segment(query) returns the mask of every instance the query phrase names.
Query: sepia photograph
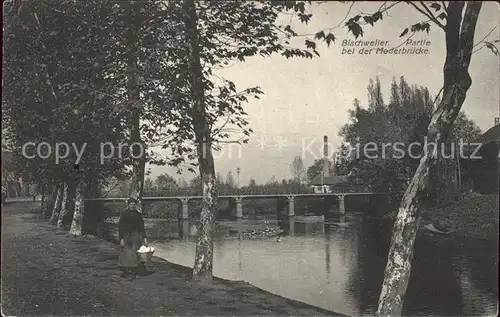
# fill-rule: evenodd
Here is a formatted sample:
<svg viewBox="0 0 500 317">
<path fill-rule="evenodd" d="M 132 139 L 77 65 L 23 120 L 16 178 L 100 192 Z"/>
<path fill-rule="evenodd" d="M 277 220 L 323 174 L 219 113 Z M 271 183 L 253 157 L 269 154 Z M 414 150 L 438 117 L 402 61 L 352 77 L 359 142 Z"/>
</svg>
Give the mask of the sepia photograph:
<svg viewBox="0 0 500 317">
<path fill-rule="evenodd" d="M 498 287 L 500 156 L 500 3 L 484 1 L 338 1 L 196 0 L 8 0 L 3 3 L 1 311 L 4 316 L 498 316 Z"/>
</svg>

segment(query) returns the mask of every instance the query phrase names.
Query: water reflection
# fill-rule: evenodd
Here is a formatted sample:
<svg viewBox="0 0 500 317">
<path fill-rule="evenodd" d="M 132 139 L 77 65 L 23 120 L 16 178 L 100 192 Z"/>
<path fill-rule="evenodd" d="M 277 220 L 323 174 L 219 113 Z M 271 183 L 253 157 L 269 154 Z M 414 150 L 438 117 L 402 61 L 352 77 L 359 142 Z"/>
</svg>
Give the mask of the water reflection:
<svg viewBox="0 0 500 317">
<path fill-rule="evenodd" d="M 405 311 L 409 314 L 413 315 L 420 314 L 432 314 L 444 316 L 453 316 L 460 315 L 463 311 L 463 296 L 453 264 L 452 250 L 446 246 L 440 247 L 439 243 L 434 243 L 426 236 L 424 236 L 415 243 L 414 261 L 419 264 L 413 266 L 408 288 L 412 291 L 405 300 Z"/>
<path fill-rule="evenodd" d="M 238 266 L 239 272 L 242 276 L 243 269 L 242 260 L 242 241 L 240 238 L 238 241 Z"/>
<path fill-rule="evenodd" d="M 498 240 L 490 243 L 483 243 L 479 245 L 465 246 L 467 248 L 474 248 L 475 252 L 474 256 L 468 256 L 461 254 L 454 256 L 454 265 L 457 269 L 457 277 L 459 281 L 461 291 L 464 296 L 469 296 L 468 300 L 464 300 L 463 305 L 463 311 L 465 315 L 475 315 L 492 316 L 497 315 L 498 307 L 498 272 L 497 268 L 498 262 L 498 256 L 495 254 L 498 249 Z M 464 248 L 463 243 L 456 247 Z M 489 263 L 494 265 L 483 265 Z M 469 295 L 474 293 L 474 297 Z M 497 303 L 493 306 L 491 303 Z"/>
<path fill-rule="evenodd" d="M 325 243 L 325 265 L 327 280 L 330 281 L 331 267 L 331 255 L 330 251 L 331 239 L 331 227 L 325 224 L 324 228 L 325 236 L 324 245 Z"/>
<path fill-rule="evenodd" d="M 392 223 L 369 221 L 358 215 L 349 214 L 324 221 L 322 217 L 314 217 L 297 220 L 284 220 L 267 222 L 255 220 L 229 221 L 218 223 L 214 245 L 214 275 L 231 280 L 243 280 L 274 293 L 347 315 L 369 315 L 375 312 L 385 267 L 392 228 Z M 403 313 L 409 315 L 478 315 L 496 312 L 497 293 L 496 280 L 496 249 L 478 251 L 477 245 L 456 245 L 442 238 L 422 236 L 417 239 L 411 275 Z M 183 223 L 177 226 L 179 235 L 182 239 L 156 244 L 157 254 L 172 262 L 191 267 L 194 259 L 196 223 Z M 278 225 L 284 232 L 281 242 L 277 243 L 276 239 L 250 240 L 239 239 L 237 234 L 249 227 L 259 226 L 263 228 L 271 224 Z M 483 259 L 480 255 L 488 252 L 490 256 Z"/>
<path fill-rule="evenodd" d="M 178 225 L 179 237 L 184 240 L 187 240 L 189 235 L 189 222 L 188 220 L 184 220 L 182 221 L 178 221 Z"/>
<path fill-rule="evenodd" d="M 288 219 L 286 220 L 280 220 L 278 221 L 278 225 L 283 231 L 283 235 L 289 236 L 294 236 L 295 230 L 295 220 L 293 219 Z"/>
</svg>

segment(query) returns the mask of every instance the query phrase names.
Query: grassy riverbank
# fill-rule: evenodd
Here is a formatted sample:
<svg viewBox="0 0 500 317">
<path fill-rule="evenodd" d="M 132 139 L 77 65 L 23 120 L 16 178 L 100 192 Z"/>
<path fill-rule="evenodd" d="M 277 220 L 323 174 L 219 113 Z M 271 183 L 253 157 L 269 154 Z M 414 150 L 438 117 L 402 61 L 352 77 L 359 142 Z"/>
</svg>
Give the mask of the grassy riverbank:
<svg viewBox="0 0 500 317">
<path fill-rule="evenodd" d="M 455 234 L 461 236 L 489 239 L 494 238 L 498 236 L 499 217 L 499 201 L 498 194 L 490 194 L 488 195 L 469 195 L 457 196 L 442 202 L 438 205 L 425 211 L 423 218 L 422 225 L 432 223 L 440 227 L 455 230 Z"/>
<path fill-rule="evenodd" d="M 247 316 L 252 315 L 286 315 L 291 316 L 336 315 L 328 311 L 266 292 L 247 283 L 215 279 L 211 286 L 203 286 L 191 281 L 191 269 L 176 265 L 155 257 L 149 268 L 151 274 L 131 281 L 120 278 L 116 265 L 119 246 L 91 236 L 73 238 L 49 225 L 46 220 L 40 220 L 34 211 L 39 208 L 39 204 L 23 203 L 2 206 L 2 315 L 33 316 L 53 315 L 64 316 L 108 316 L 125 315 L 129 316 L 176 315 L 233 315 Z"/>
</svg>

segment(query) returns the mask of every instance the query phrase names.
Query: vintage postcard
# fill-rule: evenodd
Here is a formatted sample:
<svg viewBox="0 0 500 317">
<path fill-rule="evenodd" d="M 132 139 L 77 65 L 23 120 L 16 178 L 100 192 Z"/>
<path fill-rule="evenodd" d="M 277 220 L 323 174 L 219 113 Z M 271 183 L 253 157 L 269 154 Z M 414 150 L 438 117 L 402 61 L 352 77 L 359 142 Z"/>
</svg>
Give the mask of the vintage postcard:
<svg viewBox="0 0 500 317">
<path fill-rule="evenodd" d="M 436 316 L 496 316 L 498 312 L 498 267 L 500 104 L 500 5 L 495 2 L 467 1 L 374 1 L 84 0 L 10 0 L 3 5 L 2 152 L 2 314 L 8 316 Z"/>
</svg>

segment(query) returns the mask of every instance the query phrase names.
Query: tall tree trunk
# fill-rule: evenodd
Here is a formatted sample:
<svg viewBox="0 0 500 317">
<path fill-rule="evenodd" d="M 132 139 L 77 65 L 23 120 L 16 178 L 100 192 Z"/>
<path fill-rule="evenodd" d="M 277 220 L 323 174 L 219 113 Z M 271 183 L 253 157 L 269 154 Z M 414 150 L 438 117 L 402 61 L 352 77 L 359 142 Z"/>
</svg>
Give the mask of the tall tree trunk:
<svg viewBox="0 0 500 317">
<path fill-rule="evenodd" d="M 422 214 L 421 204 L 423 200 L 427 199 L 428 191 L 429 169 L 436 163 L 430 151 L 433 147 L 432 142 L 440 143 L 447 137 L 460 110 L 472 81 L 468 71 L 472 52 L 475 29 L 482 2 L 468 2 L 462 19 L 462 13 L 464 2 L 456 2 L 449 2 L 447 10 L 447 23 L 445 27 L 445 33 L 447 54 L 444 66 L 444 74 L 443 97 L 434 114 L 428 127 L 426 151 L 422 157 L 413 178 L 402 199 L 398 214 L 395 221 L 383 283 L 376 314 L 378 316 L 401 316 L 404 299 L 406 292 L 410 274 L 414 243 Z"/>
<path fill-rule="evenodd" d="M 140 99 L 140 90 L 138 70 L 138 33 L 140 28 L 141 20 L 140 3 L 130 1 L 128 7 L 128 21 L 130 24 L 130 30 L 127 37 L 128 59 L 128 84 L 129 98 L 131 106 L 131 119 L 130 123 L 131 139 L 131 144 L 140 144 L 141 149 L 137 146 L 133 147 L 134 156 L 132 159 L 133 168 L 129 196 L 138 200 L 137 207 L 138 211 L 142 213 L 142 196 L 144 183 L 145 169 L 145 143 L 142 141 L 140 133 L 140 110 L 138 106 Z"/>
<path fill-rule="evenodd" d="M 73 219 L 69 233 L 74 236 L 82 236 L 82 228 L 84 212 L 84 202 L 85 192 L 84 194 L 85 183 L 82 179 L 78 183 L 76 190 L 76 195 Z"/>
<path fill-rule="evenodd" d="M 59 185 L 57 187 L 57 191 L 56 198 L 53 209 L 50 221 L 48 222 L 52 225 L 56 225 L 59 218 L 62 203 L 63 195 L 63 186 Z"/>
<path fill-rule="evenodd" d="M 66 227 L 70 228 L 73 218 L 75 207 L 76 196 L 77 182 L 74 178 L 68 184 L 68 208 L 67 215 L 63 217 L 63 227 L 66 228 Z"/>
<path fill-rule="evenodd" d="M 98 207 L 96 201 L 87 201 L 85 204 L 83 224 L 82 225 L 82 229 L 84 233 L 90 233 L 99 236 L 99 235 L 104 224 L 104 220 L 102 212 Z M 85 189 L 85 196 L 88 198 L 99 198 L 100 196 L 99 184 L 96 180 L 96 174 L 90 171 L 87 175 Z"/>
<path fill-rule="evenodd" d="M 41 195 L 41 210 L 40 208 L 42 215 L 44 215 L 44 213 L 46 206 L 46 197 L 45 193 L 42 192 Z"/>
<path fill-rule="evenodd" d="M 214 161 L 212 153 L 210 128 L 207 120 L 207 116 L 204 101 L 204 96 L 203 75 L 200 58 L 200 48 L 197 25 L 198 21 L 194 0 L 184 0 L 184 15 L 189 51 L 189 63 L 191 79 L 190 87 L 193 104 L 192 112 L 193 116 L 193 123 L 197 145 L 197 151 L 200 176 L 201 174 L 203 196 L 202 201 L 202 208 L 200 218 L 200 226 L 198 233 L 193 273 L 193 279 L 202 282 L 211 283 L 212 279 L 213 261 L 213 237 L 217 207 L 217 188 Z"/>
<path fill-rule="evenodd" d="M 458 148 L 458 140 L 457 140 L 455 145 L 456 151 L 455 150 L 456 158 L 456 167 L 457 183 L 457 187 L 460 192 L 462 189 L 462 179 L 461 177 L 462 175 L 460 161 L 460 154 Z"/>
<path fill-rule="evenodd" d="M 43 217 L 47 218 L 50 201 L 51 189 L 50 182 L 47 182 L 43 187 L 43 192 L 44 200 L 42 206 L 41 205 L 41 210 Z"/>
<path fill-rule="evenodd" d="M 20 184 L 18 180 L 15 180 L 14 185 L 14 189 L 15 197 L 17 198 L 21 197 L 21 188 Z"/>
<path fill-rule="evenodd" d="M 48 186 L 48 191 L 46 208 L 44 212 L 45 212 L 45 217 L 46 219 L 50 219 L 54 207 L 54 203 L 56 198 L 57 192 L 58 191 L 57 184 L 53 184 L 51 181 Z"/>
<path fill-rule="evenodd" d="M 63 190 L 61 208 L 57 222 L 57 227 L 59 228 L 63 228 L 64 226 L 63 220 L 68 213 L 69 202 L 68 187 L 68 181 L 65 181 L 63 186 Z"/>
</svg>

